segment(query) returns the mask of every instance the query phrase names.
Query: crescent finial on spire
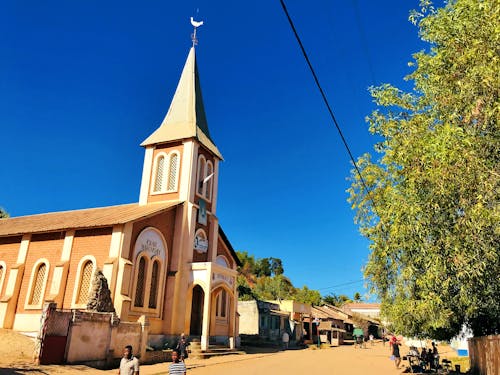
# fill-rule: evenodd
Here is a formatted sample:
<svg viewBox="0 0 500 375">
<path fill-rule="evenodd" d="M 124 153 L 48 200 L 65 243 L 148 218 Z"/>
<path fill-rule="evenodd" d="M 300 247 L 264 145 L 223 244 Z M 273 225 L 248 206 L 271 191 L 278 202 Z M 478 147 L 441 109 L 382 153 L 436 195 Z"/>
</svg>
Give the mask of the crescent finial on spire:
<svg viewBox="0 0 500 375">
<path fill-rule="evenodd" d="M 203 21 L 195 21 L 193 17 L 190 18 L 191 23 L 194 28 L 193 35 L 192 33 L 191 37 L 193 44 L 193 48 L 196 44 L 197 46 L 198 41 L 196 37 L 196 32 L 197 28 L 203 25 Z"/>
</svg>

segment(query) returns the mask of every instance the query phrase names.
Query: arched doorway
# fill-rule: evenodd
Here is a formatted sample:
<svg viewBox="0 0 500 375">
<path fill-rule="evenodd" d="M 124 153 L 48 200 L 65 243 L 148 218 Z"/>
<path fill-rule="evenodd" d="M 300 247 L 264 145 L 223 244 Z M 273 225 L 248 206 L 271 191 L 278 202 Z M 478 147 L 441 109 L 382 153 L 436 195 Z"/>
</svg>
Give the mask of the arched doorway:
<svg viewBox="0 0 500 375">
<path fill-rule="evenodd" d="M 234 301 L 231 292 L 227 289 L 223 287 L 218 287 L 212 291 L 211 299 L 211 317 L 210 332 L 211 340 L 227 345 L 233 329 L 233 313 L 232 315 Z"/>
<path fill-rule="evenodd" d="M 190 336 L 201 336 L 202 332 L 203 315 L 204 299 L 204 292 L 202 288 L 198 285 L 193 287 L 192 298 L 191 316 L 190 329 Z"/>
</svg>

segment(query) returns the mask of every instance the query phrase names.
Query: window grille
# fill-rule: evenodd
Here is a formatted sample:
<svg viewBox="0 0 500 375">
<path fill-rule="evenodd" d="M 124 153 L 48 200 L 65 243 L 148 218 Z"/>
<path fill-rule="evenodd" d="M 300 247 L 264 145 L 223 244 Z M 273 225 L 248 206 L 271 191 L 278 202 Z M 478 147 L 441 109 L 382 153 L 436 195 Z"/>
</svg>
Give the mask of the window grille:
<svg viewBox="0 0 500 375">
<path fill-rule="evenodd" d="M 145 257 L 142 257 L 139 262 L 139 266 L 138 268 L 136 290 L 135 301 L 134 305 L 137 307 L 143 307 L 144 303 L 145 280 L 146 276 L 146 262 L 144 258 Z"/>
<path fill-rule="evenodd" d="M 157 298 L 158 288 L 159 276 L 158 278 L 159 272 L 159 263 L 158 261 L 154 261 L 152 268 L 151 282 L 151 286 L 148 305 L 150 309 L 151 308 L 155 309 L 157 304 Z"/>
<path fill-rule="evenodd" d="M 168 177 L 167 190 L 170 191 L 174 191 L 176 190 L 176 186 L 178 162 L 178 155 L 175 153 L 170 156 L 169 174 Z"/>
<path fill-rule="evenodd" d="M 226 317 L 227 294 L 226 290 L 222 290 L 221 297 L 221 317 Z"/>
<path fill-rule="evenodd" d="M 198 172 L 198 186 L 197 190 L 198 194 L 203 195 L 204 187 L 203 181 L 204 177 L 205 167 L 205 160 L 203 156 L 202 155 L 199 159 Z"/>
<path fill-rule="evenodd" d="M 213 176 L 212 178 L 208 179 L 206 183 L 206 188 L 205 193 L 206 199 L 210 201 L 211 200 L 212 188 L 212 184 Z M 204 177 L 209 177 L 213 172 L 213 168 L 211 163 L 209 162 L 207 162 L 206 169 L 206 176 Z"/>
<path fill-rule="evenodd" d="M 220 315 L 220 305 L 221 293 L 218 293 L 216 299 L 216 317 L 219 317 Z"/>
<path fill-rule="evenodd" d="M 157 160 L 156 174 L 155 178 L 154 187 L 154 192 L 159 192 L 162 190 L 163 186 L 164 166 L 165 163 L 164 156 L 160 156 Z"/>
<path fill-rule="evenodd" d="M 46 269 L 47 267 L 45 263 L 41 263 L 37 269 L 35 277 L 33 281 L 34 283 L 33 289 L 29 303 L 29 304 L 34 305 L 39 305 L 43 296 L 43 290 L 45 278 Z"/>
<path fill-rule="evenodd" d="M 76 303 L 79 304 L 87 304 L 89 297 L 90 290 L 92 279 L 93 265 L 92 261 L 88 260 L 83 264 L 80 280 L 80 286 Z"/>
</svg>

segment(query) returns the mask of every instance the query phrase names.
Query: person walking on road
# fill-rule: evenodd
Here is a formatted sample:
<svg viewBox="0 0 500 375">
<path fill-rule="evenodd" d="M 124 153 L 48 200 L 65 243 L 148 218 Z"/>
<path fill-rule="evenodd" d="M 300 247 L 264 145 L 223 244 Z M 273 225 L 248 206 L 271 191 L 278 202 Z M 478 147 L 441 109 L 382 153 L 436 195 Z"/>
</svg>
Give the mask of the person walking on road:
<svg viewBox="0 0 500 375">
<path fill-rule="evenodd" d="M 118 375 L 139 375 L 139 362 L 137 358 L 133 356 L 132 351 L 133 350 L 131 344 L 124 347 L 123 357 L 121 360 Z"/>
<path fill-rule="evenodd" d="M 287 350 L 288 349 L 289 341 L 289 335 L 285 330 L 282 335 L 282 338 L 283 350 Z"/>
<path fill-rule="evenodd" d="M 184 363 L 180 361 L 180 354 L 179 352 L 176 348 L 172 353 L 172 362 L 169 366 L 169 374 L 172 375 L 185 375 L 186 373 L 186 367 Z"/>
<path fill-rule="evenodd" d="M 401 358 L 399 349 L 400 343 L 394 335 L 391 339 L 392 357 L 394 357 L 395 364 L 397 369 L 399 369 L 399 366 L 401 362 Z"/>
<path fill-rule="evenodd" d="M 189 345 L 189 343 L 187 341 L 184 333 L 182 333 L 178 342 L 175 348 L 179 353 L 180 357 L 180 361 L 184 362 L 183 361 L 188 358 L 188 352 L 187 348 Z"/>
</svg>

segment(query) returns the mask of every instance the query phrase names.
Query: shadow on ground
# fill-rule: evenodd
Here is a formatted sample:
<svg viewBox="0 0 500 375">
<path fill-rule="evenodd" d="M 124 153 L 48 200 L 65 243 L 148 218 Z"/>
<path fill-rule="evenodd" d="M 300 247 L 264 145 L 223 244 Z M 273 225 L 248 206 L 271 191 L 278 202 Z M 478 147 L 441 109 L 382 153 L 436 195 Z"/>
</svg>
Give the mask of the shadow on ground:
<svg viewBox="0 0 500 375">
<path fill-rule="evenodd" d="M 5 375 L 31 374 L 36 375 L 43 375 L 48 374 L 50 373 L 39 369 L 27 367 L 17 367 L 15 368 L 0 368 L 0 374 Z"/>
</svg>

